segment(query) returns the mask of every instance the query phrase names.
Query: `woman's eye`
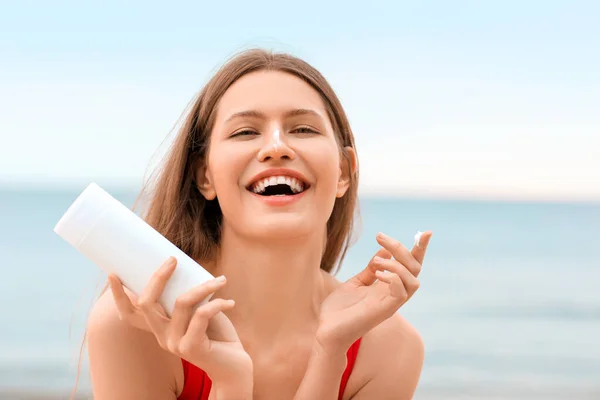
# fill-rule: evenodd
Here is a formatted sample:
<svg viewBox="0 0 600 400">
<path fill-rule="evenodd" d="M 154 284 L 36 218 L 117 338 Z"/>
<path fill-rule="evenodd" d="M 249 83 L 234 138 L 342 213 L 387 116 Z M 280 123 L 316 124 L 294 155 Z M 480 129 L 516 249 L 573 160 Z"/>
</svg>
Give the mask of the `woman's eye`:
<svg viewBox="0 0 600 400">
<path fill-rule="evenodd" d="M 231 137 L 244 136 L 250 136 L 259 134 L 255 131 L 249 129 L 245 129 L 245 130 L 238 131 L 231 135 Z"/>
<path fill-rule="evenodd" d="M 318 134 L 319 132 L 309 127 L 299 127 L 297 128 L 296 128 L 291 132 L 296 133 L 305 133 Z"/>
</svg>

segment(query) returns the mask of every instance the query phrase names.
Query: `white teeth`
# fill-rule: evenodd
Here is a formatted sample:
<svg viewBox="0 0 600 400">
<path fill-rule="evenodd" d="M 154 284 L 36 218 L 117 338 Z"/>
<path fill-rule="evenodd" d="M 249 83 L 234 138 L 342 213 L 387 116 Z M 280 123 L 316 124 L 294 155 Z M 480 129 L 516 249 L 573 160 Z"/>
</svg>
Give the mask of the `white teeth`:
<svg viewBox="0 0 600 400">
<path fill-rule="evenodd" d="M 290 187 L 291 187 L 293 192 L 295 193 L 299 193 L 303 191 L 304 191 L 304 185 L 300 182 L 296 180 L 294 180 L 290 182 Z"/>
<path fill-rule="evenodd" d="M 285 176 L 272 176 L 270 177 L 264 178 L 258 181 L 253 185 L 251 189 L 253 192 L 258 194 L 263 193 L 268 186 L 273 186 L 279 184 L 285 184 L 289 186 L 294 194 L 304 191 L 304 184 L 299 180 L 293 177 Z"/>
</svg>

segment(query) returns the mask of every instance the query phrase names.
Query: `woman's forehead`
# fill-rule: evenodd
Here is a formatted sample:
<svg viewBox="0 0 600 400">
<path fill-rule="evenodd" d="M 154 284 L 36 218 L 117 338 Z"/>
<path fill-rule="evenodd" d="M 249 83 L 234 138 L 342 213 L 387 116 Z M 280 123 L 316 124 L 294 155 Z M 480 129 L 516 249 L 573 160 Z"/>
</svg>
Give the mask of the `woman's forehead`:
<svg viewBox="0 0 600 400">
<path fill-rule="evenodd" d="M 218 106 L 217 119 L 223 122 L 231 119 L 237 115 L 256 116 L 257 117 L 273 114 L 284 113 L 288 115 L 314 114 L 325 118 L 327 115 L 323 101 L 319 93 L 307 83 L 292 74 L 278 71 L 259 71 L 245 75 L 230 86 L 221 99 Z"/>
</svg>

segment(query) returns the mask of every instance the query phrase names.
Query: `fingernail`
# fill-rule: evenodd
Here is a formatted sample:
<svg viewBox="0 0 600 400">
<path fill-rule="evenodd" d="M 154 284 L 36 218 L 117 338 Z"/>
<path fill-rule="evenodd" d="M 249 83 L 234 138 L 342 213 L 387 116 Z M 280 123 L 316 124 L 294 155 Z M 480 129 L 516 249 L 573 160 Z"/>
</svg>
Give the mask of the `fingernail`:
<svg viewBox="0 0 600 400">
<path fill-rule="evenodd" d="M 377 235 L 377 238 L 382 239 L 390 239 L 388 238 L 390 237 L 385 234 L 381 232 L 380 231 Z"/>
<path fill-rule="evenodd" d="M 385 270 L 381 271 L 382 270 L 378 270 L 374 272 L 377 277 L 385 277 L 391 274 L 393 274 L 389 271 Z"/>
<path fill-rule="evenodd" d="M 224 275 L 222 275 L 218 277 L 214 280 L 219 283 L 225 282 L 226 279 Z"/>
<path fill-rule="evenodd" d="M 382 257 L 378 256 L 375 256 L 374 255 L 373 260 L 375 263 L 380 264 L 384 262 L 384 259 Z"/>
</svg>

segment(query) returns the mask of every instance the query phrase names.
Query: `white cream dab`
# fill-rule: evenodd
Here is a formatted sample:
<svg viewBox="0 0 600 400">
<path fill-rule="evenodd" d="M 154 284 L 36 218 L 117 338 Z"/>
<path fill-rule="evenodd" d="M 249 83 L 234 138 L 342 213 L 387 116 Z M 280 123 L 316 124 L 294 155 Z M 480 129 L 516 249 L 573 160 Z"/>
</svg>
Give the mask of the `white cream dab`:
<svg viewBox="0 0 600 400">
<path fill-rule="evenodd" d="M 414 237 L 414 245 L 418 248 L 420 248 L 420 241 L 421 237 L 424 232 L 418 231 L 417 232 Z"/>
</svg>

